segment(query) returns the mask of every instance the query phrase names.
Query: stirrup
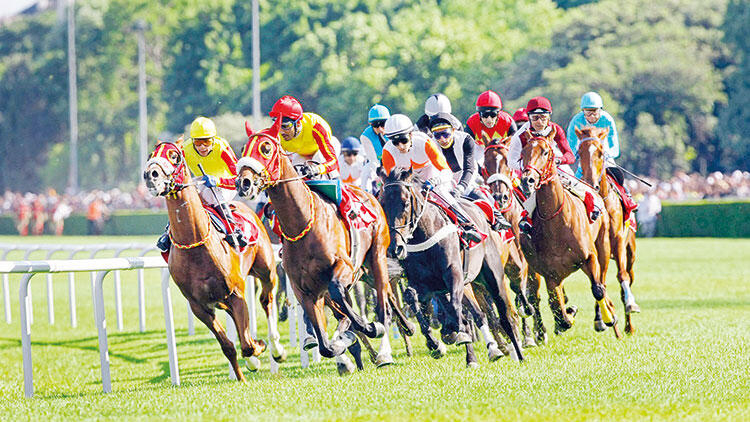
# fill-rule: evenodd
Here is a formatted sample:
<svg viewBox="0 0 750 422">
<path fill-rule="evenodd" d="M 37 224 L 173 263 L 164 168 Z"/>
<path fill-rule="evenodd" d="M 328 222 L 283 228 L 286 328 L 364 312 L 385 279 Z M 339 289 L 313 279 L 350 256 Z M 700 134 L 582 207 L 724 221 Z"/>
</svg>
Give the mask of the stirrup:
<svg viewBox="0 0 750 422">
<path fill-rule="evenodd" d="M 526 220 L 523 220 L 519 222 L 519 230 L 524 234 L 530 235 L 532 228 L 532 226 L 530 222 Z"/>
<path fill-rule="evenodd" d="M 476 229 L 470 226 L 465 226 L 467 227 L 463 227 L 463 236 L 468 240 L 476 242 L 474 243 L 479 243 L 483 240 L 482 238 Z"/>
<path fill-rule="evenodd" d="M 590 217 L 592 222 L 597 220 L 598 219 L 600 215 L 600 211 L 595 209 L 596 210 L 592 210 Z"/>
<path fill-rule="evenodd" d="M 169 252 L 171 245 L 171 241 L 167 232 L 166 232 L 157 240 L 156 244 L 157 248 L 162 252 L 166 253 Z"/>
<path fill-rule="evenodd" d="M 513 226 L 499 213 L 494 213 L 495 220 L 492 225 L 492 229 L 496 231 L 500 231 L 502 230 L 509 229 Z"/>
</svg>

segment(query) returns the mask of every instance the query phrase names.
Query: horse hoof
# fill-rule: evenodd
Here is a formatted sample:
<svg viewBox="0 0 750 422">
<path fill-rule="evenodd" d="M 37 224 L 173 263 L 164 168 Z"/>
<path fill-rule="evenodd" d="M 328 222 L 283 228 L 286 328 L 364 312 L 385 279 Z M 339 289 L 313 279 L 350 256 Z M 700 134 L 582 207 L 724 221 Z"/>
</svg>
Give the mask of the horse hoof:
<svg viewBox="0 0 750 422">
<path fill-rule="evenodd" d="M 468 362 L 467 363 L 467 368 L 478 368 L 479 366 L 478 362 L 472 361 Z"/>
<path fill-rule="evenodd" d="M 306 337 L 303 342 L 302 346 L 303 350 L 308 351 L 310 350 L 318 347 L 318 343 L 316 338 L 314 337 Z"/>
<path fill-rule="evenodd" d="M 574 318 L 577 314 L 578 310 L 577 306 L 573 305 L 571 305 L 566 308 L 566 310 L 567 314 L 572 318 Z"/>
<path fill-rule="evenodd" d="M 410 321 L 406 321 L 403 328 L 404 329 L 404 333 L 406 336 L 410 336 L 410 337 L 414 335 L 416 331 L 416 327 L 415 324 Z"/>
<path fill-rule="evenodd" d="M 612 314 L 612 320 L 610 323 L 606 323 L 604 324 L 608 327 L 612 327 L 616 325 L 617 323 L 617 319 L 616 315 Z"/>
<path fill-rule="evenodd" d="M 346 356 L 340 356 L 336 363 L 339 376 L 344 376 L 355 372 L 356 368 L 352 361 Z"/>
<path fill-rule="evenodd" d="M 607 327 L 603 322 L 602 320 L 595 320 L 594 323 L 594 327 L 595 331 L 600 332 L 606 331 Z"/>
<path fill-rule="evenodd" d="M 448 345 L 451 345 L 455 343 L 458 333 L 456 332 L 451 332 L 449 333 L 441 333 L 441 336 L 442 342 Z"/>
<path fill-rule="evenodd" d="M 275 362 L 280 363 L 285 362 L 287 358 L 287 354 L 284 348 L 282 347 L 281 347 L 276 350 L 277 354 L 272 354 L 272 358 L 273 358 Z"/>
<path fill-rule="evenodd" d="M 374 327 L 375 331 L 374 338 L 381 338 L 385 335 L 386 331 L 385 327 L 382 323 L 378 322 L 373 322 Z"/>
<path fill-rule="evenodd" d="M 488 359 L 490 362 L 494 362 L 504 356 L 503 352 L 497 347 L 496 346 L 494 347 L 490 347 L 488 350 Z"/>
<path fill-rule="evenodd" d="M 253 351 L 253 356 L 258 356 L 262 354 L 267 348 L 267 347 L 266 343 L 262 340 L 257 340 L 255 343 L 256 346 Z"/>
<path fill-rule="evenodd" d="M 636 303 L 634 302 L 626 305 L 625 310 L 625 314 L 640 313 L 641 311 L 640 306 Z"/>
<path fill-rule="evenodd" d="M 528 337 L 524 337 L 523 344 L 522 343 L 523 348 L 528 348 L 537 347 L 537 344 L 534 338 L 530 336 L 526 336 Z"/>
<path fill-rule="evenodd" d="M 245 364 L 247 368 L 247 369 L 253 372 L 254 372 L 258 371 L 261 367 L 261 361 L 256 356 L 252 356 L 247 358 L 246 357 Z"/>
<path fill-rule="evenodd" d="M 538 335 L 537 334 L 536 342 L 538 346 L 541 345 L 547 345 L 548 343 L 548 337 L 546 332 L 545 332 Z"/>
<path fill-rule="evenodd" d="M 429 352 L 431 357 L 435 359 L 439 359 L 445 356 L 445 355 L 447 351 L 446 345 L 444 343 L 440 342 L 437 347 L 436 349 L 433 349 Z"/>
<path fill-rule="evenodd" d="M 394 362 L 393 358 L 391 354 L 379 354 L 376 358 L 375 364 L 378 368 L 390 365 L 392 365 Z"/>
<path fill-rule="evenodd" d="M 458 347 L 459 346 L 467 344 L 472 343 L 472 336 L 469 334 L 463 332 L 459 332 L 456 337 L 455 343 Z"/>
</svg>

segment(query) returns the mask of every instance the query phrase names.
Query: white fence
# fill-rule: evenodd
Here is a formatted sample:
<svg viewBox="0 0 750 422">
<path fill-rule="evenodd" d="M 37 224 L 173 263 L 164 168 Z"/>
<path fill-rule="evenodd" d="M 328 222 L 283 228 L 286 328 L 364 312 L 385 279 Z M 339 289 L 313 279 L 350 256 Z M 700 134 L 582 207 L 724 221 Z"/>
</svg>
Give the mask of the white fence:
<svg viewBox="0 0 750 422">
<path fill-rule="evenodd" d="M 12 273 L 23 273 L 19 290 L 19 296 L 24 378 L 24 392 L 27 397 L 33 397 L 33 373 L 30 336 L 33 319 L 33 310 L 29 285 L 31 278 L 38 273 L 46 273 L 48 301 L 48 318 L 50 324 L 54 324 L 54 298 L 52 284 L 52 273 L 68 273 L 71 327 L 77 327 L 74 272 L 91 272 L 92 298 L 98 335 L 103 389 L 105 393 L 111 392 L 111 383 L 105 313 L 103 298 L 103 280 L 108 273 L 114 271 L 117 322 L 118 330 L 122 330 L 122 315 L 120 277 L 120 270 L 138 270 L 139 326 L 141 333 L 145 330 L 144 269 L 162 268 L 161 284 L 171 380 L 174 385 L 179 385 L 180 381 L 175 340 L 171 296 L 169 288 L 169 273 L 162 257 L 146 257 L 145 254 L 155 250 L 152 246 L 131 244 L 87 245 L 14 245 L 0 244 L 3 259 L 0 263 L 0 272 L 3 276 L 3 285 L 6 322 L 11 323 L 8 275 Z M 310 363 L 308 353 L 302 349 L 302 341 L 296 341 L 306 336 L 302 310 L 287 282 L 287 290 L 289 301 L 290 344 L 293 348 L 299 343 L 301 366 L 306 369 Z M 250 318 L 250 330 L 253 337 L 257 336 L 255 281 L 249 277 L 247 294 Z M 3 261 L 13 251 L 23 251 L 25 260 L 36 251 L 47 251 L 47 261 Z M 236 328 L 228 315 L 226 321 L 228 337 L 236 342 Z M 188 304 L 188 334 L 194 335 L 194 320 Z M 140 257 L 118 258 L 120 254 L 129 250 L 140 251 Z M 67 260 L 49 260 L 55 252 L 69 252 Z M 93 259 L 99 252 L 114 251 L 115 258 Z M 89 259 L 73 260 L 75 255 L 85 251 L 90 252 Z M 271 373 L 278 373 L 278 365 L 269 354 Z M 320 362 L 320 357 L 316 348 L 312 357 L 312 362 Z M 229 376 L 235 378 L 230 366 Z"/>
</svg>

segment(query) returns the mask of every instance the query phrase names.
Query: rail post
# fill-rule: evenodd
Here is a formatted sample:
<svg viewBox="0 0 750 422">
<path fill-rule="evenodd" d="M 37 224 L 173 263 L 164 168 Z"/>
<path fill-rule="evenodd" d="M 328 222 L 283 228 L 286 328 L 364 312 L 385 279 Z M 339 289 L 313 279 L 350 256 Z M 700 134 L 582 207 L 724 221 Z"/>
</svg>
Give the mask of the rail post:
<svg viewBox="0 0 750 422">
<path fill-rule="evenodd" d="M 170 274 L 168 269 L 164 268 L 162 271 L 161 283 L 166 333 L 170 368 L 170 373 L 172 384 L 178 386 L 180 385 L 180 379 L 174 328 L 174 322 L 173 317 L 171 295 L 169 287 Z"/>
</svg>

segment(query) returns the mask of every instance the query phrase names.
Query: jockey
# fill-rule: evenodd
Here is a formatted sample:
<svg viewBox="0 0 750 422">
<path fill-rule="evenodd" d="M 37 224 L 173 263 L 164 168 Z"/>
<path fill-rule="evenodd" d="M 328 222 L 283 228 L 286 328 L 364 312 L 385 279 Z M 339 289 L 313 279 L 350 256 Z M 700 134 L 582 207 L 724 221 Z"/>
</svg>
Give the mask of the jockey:
<svg viewBox="0 0 750 422">
<path fill-rule="evenodd" d="M 600 128 L 608 128 L 607 144 L 603 145 L 606 153 L 606 166 L 611 167 L 615 166 L 614 158 L 618 157 L 620 153 L 619 141 L 615 122 L 611 115 L 603 110 L 603 102 L 601 97 L 595 92 L 588 92 L 583 95 L 581 99 L 581 111 L 576 114 L 570 121 L 567 131 L 567 137 L 571 150 L 577 152 L 580 142 L 575 132 L 575 128 L 581 128 L 585 126 L 592 126 Z M 580 166 L 576 172 L 576 176 L 580 177 L 582 173 Z"/>
<path fill-rule="evenodd" d="M 235 181 L 237 174 L 236 165 L 237 159 L 231 147 L 225 139 L 218 137 L 214 122 L 210 119 L 200 116 L 193 121 L 190 128 L 190 135 L 191 139 L 184 147 L 185 162 L 192 174 L 197 176 L 192 179 L 197 187 L 203 203 L 217 209 L 221 208 L 221 213 L 232 223 L 231 211 L 228 209 L 227 202 L 233 199 L 236 193 L 235 188 Z M 239 228 L 235 227 L 233 234 L 227 234 L 227 241 L 233 246 L 235 235 L 239 247 L 243 247 L 248 243 Z M 165 232 L 157 242 L 157 247 L 164 252 L 168 252 L 170 247 L 170 240 L 168 234 L 168 225 Z M 206 175 L 202 176 L 198 164 L 203 165 Z M 212 193 L 210 188 L 215 188 Z M 219 197 L 218 201 L 214 194 Z"/>
<path fill-rule="evenodd" d="M 365 161 L 361 154 L 362 146 L 360 142 L 356 137 L 351 136 L 346 138 L 342 141 L 341 156 L 339 160 L 339 164 L 342 182 L 359 187 L 368 192 L 372 193 L 374 180 L 372 164 Z"/>
<path fill-rule="evenodd" d="M 456 198 L 463 196 L 473 199 L 482 199 L 495 206 L 496 201 L 478 188 L 479 160 L 481 147 L 475 143 L 473 138 L 468 134 L 460 130 L 460 121 L 450 113 L 439 112 L 430 119 L 431 134 L 438 144 L 449 167 L 453 173 L 453 177 L 456 188 L 452 192 Z M 497 207 L 493 207 L 494 218 L 493 229 L 497 231 L 510 228 L 510 225 Z"/>
<path fill-rule="evenodd" d="M 320 175 L 326 175 L 330 178 L 335 179 L 339 177 L 339 167 L 337 153 L 339 142 L 332 134 L 329 124 L 320 116 L 314 113 L 304 112 L 301 105 L 297 99 L 289 95 L 285 95 L 275 102 L 269 114 L 273 119 L 282 118 L 280 133 L 281 137 L 280 142 L 284 150 L 291 153 L 289 157 L 294 165 L 304 165 L 299 172 L 301 176 L 308 178 Z M 313 164 L 308 161 L 315 161 L 320 164 Z"/>
<path fill-rule="evenodd" d="M 476 102 L 476 110 L 478 111 L 469 117 L 466 124 L 467 128 L 467 133 L 480 145 L 485 145 L 496 138 L 503 139 L 514 134 L 517 129 L 516 125 L 512 117 L 506 112 L 502 110 L 502 102 L 500 96 L 492 90 L 488 90 L 479 95 Z"/>
<path fill-rule="evenodd" d="M 584 198 L 587 189 L 585 185 L 573 177 L 572 172 L 569 165 L 574 163 L 575 157 L 570 148 L 563 130 L 560 126 L 550 120 L 552 108 L 548 99 L 544 97 L 534 97 L 528 103 L 526 109 L 530 121 L 524 124 L 512 137 L 509 150 L 509 166 L 518 172 L 522 171 L 521 166 L 521 151 L 528 141 L 535 137 L 543 137 L 549 140 L 555 155 L 555 163 L 558 167 L 561 182 L 579 197 Z M 527 214 L 519 225 L 522 231 L 528 233 L 531 227 L 531 216 L 536 205 L 535 195 L 531 195 L 523 204 Z M 594 208 L 591 213 L 591 220 L 598 218 L 600 211 Z"/>
<path fill-rule="evenodd" d="M 437 93 L 428 97 L 425 103 L 424 114 L 417 120 L 416 125 L 418 129 L 426 134 L 430 134 L 429 122 L 431 117 L 440 112 L 447 113 L 452 113 L 452 107 L 449 98 L 441 93 Z"/>
<path fill-rule="evenodd" d="M 402 114 L 394 114 L 386 121 L 385 134 L 390 141 L 384 147 L 382 162 L 385 172 L 389 173 L 395 168 L 412 169 L 416 177 L 424 183 L 424 187 L 429 188 L 446 203 L 456 215 L 463 229 L 465 238 L 475 242 L 481 242 L 482 238 L 475 225 L 456 199 L 452 195 L 453 185 L 452 181 L 453 177 L 450 167 L 434 142 L 422 132 L 416 130 L 410 119 Z"/>
<path fill-rule="evenodd" d="M 526 109 L 522 107 L 516 110 L 513 115 L 513 119 L 516 124 L 516 125 L 519 129 L 521 126 L 529 121 L 528 114 L 526 113 Z"/>
<path fill-rule="evenodd" d="M 379 104 L 375 104 L 370 109 L 368 113 L 368 121 L 369 125 L 364 130 L 360 136 L 361 145 L 364 147 L 364 158 L 374 167 L 378 167 L 381 160 L 383 147 L 388 140 L 384 137 L 384 128 L 386 120 L 390 117 L 390 112 L 386 106 Z"/>
</svg>

